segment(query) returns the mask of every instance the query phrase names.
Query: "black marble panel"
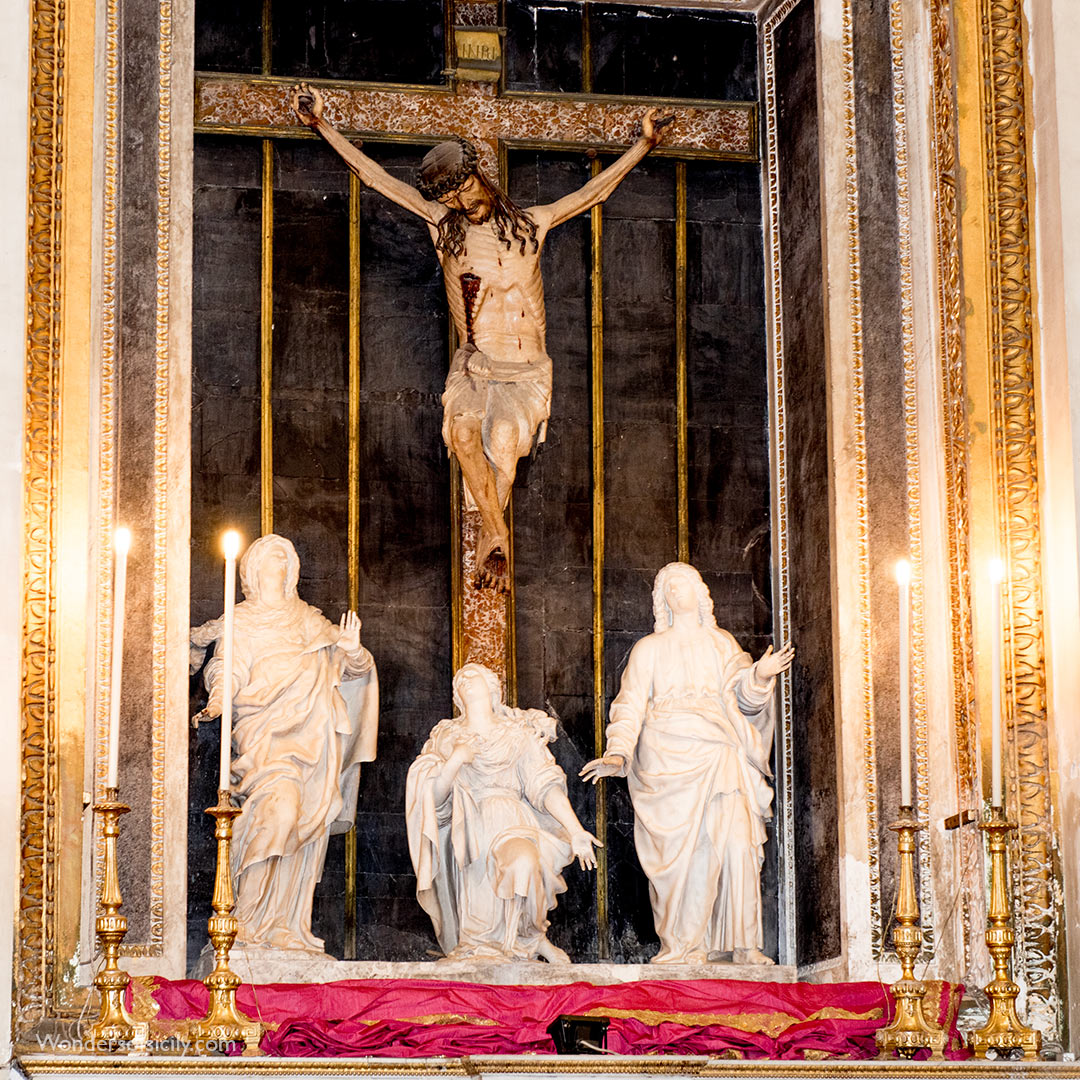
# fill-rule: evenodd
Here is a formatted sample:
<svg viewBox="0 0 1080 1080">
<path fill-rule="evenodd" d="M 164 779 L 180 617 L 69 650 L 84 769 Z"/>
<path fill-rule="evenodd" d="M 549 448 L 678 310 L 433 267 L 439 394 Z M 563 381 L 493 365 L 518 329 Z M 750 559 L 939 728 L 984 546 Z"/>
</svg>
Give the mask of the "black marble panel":
<svg viewBox="0 0 1080 1080">
<path fill-rule="evenodd" d="M 426 229 L 418 220 L 370 192 L 361 198 L 360 327 L 360 510 L 359 585 L 363 638 L 377 660 L 381 697 L 378 762 L 363 769 L 358 808 L 358 956 L 363 959 L 425 959 L 436 946 L 429 919 L 416 902 L 404 823 L 404 776 L 434 724 L 450 711 L 449 570 L 450 501 L 448 460 L 442 443 L 440 398 L 447 364 L 447 321 L 438 267 Z M 275 146 L 274 365 L 273 381 L 275 530 L 292 539 L 302 562 L 300 594 L 335 620 L 347 606 L 348 408 L 348 174 L 334 154 L 317 143 L 282 142 Z M 217 543 L 224 520 L 253 537 L 259 534 L 259 263 L 261 150 L 258 140 L 199 138 L 196 159 L 195 239 L 192 619 L 198 621 L 220 614 L 221 566 Z M 216 723 L 191 740 L 190 959 L 205 941 L 205 917 L 212 881 L 212 835 L 200 813 L 213 799 L 217 737 Z M 344 839 L 333 839 L 316 896 L 312 923 L 331 953 L 340 956 L 344 945 Z M 393 174 L 411 180 L 423 148 L 367 146 Z M 193 682 L 193 711 L 205 698 L 198 677 Z"/>
<path fill-rule="evenodd" d="M 272 401 L 274 486 L 274 531 L 291 539 L 301 560 L 300 594 L 334 621 L 347 606 L 348 452 L 347 420 L 349 255 L 348 175 L 335 152 L 320 142 L 280 141 L 274 144 L 273 349 Z"/>
<path fill-rule="evenodd" d="M 588 295 L 588 219 L 578 218 L 551 232 L 541 257 L 546 290 L 547 344 L 553 363 L 553 399 L 547 441 L 521 463 L 513 498 L 516 585 L 518 703 L 524 707 L 543 706 L 559 718 L 559 738 L 551 750 L 567 774 L 570 800 L 583 825 L 592 831 L 595 821 L 594 791 L 576 779 L 578 770 L 593 756 L 591 600 L 591 464 Z M 522 207 L 550 202 L 588 181 L 588 161 L 583 155 L 556 155 L 516 152 L 510 155 L 508 193 Z M 579 962 L 597 960 L 595 875 L 572 868 L 565 872 L 568 888 L 552 916 L 551 938 Z"/>
<path fill-rule="evenodd" d="M 518 90 L 571 93 L 582 91 L 582 4 L 573 0 L 506 0 L 504 6 L 507 34 L 505 41 L 505 79 L 507 88 Z"/>
<path fill-rule="evenodd" d="M 722 100 L 755 100 L 757 96 L 757 52 L 756 29 L 752 15 L 696 9 L 692 11 L 634 5 L 591 3 L 591 36 L 594 93 L 655 97 L 677 97 Z"/>
<path fill-rule="evenodd" d="M 124 0 L 119 5 L 119 96 L 125 120 L 120 132 L 118 174 L 115 449 L 116 521 L 131 529 L 133 540 L 128 562 L 121 723 L 123 733 L 118 756 L 124 799 L 131 807 L 119 839 L 120 882 L 129 924 L 127 944 L 142 945 L 150 940 L 152 793 L 154 675 L 151 654 L 154 631 L 155 396 L 157 372 L 157 219 L 159 207 L 156 146 L 159 103 L 158 66 L 159 27 L 156 7 Z"/>
<path fill-rule="evenodd" d="M 690 163 L 688 198 L 693 270 L 689 284 L 692 541 L 722 621 L 758 653 L 769 639 L 769 485 L 759 182 L 754 167 Z M 616 692 L 629 649 L 652 626 L 651 589 L 656 571 L 677 554 L 674 259 L 675 168 L 671 162 L 650 158 L 627 178 L 603 209 L 605 471 L 604 710 Z M 574 749 L 574 766 L 592 756 L 594 739 L 591 610 L 591 476 L 588 299 L 590 257 L 586 221 L 579 221 L 574 241 L 557 244 L 554 234 L 545 253 L 544 274 L 548 287 L 549 349 L 555 360 L 555 401 L 548 442 L 525 468 L 514 496 L 519 698 L 524 705 L 540 700 L 558 711 Z M 624 780 L 607 783 L 610 958 L 640 963 L 656 949 L 648 889 L 633 848 L 633 817 Z M 522 203 L 546 201 L 583 182 L 588 174 L 579 159 L 517 152 L 511 156 L 511 193 Z M 776 950 L 776 852 L 771 843 L 765 881 L 769 949 Z M 582 899 L 581 916 L 595 927 L 591 895 Z M 561 366 L 560 355 L 577 355 L 570 371 Z M 598 944 L 593 937 L 582 960 L 595 956 Z"/>
<path fill-rule="evenodd" d="M 445 81 L 442 72 L 446 65 L 443 5 L 441 0 L 308 0 L 304 3 L 275 0 L 272 17 L 272 72 L 281 75 L 416 84 L 438 84 Z"/>
<path fill-rule="evenodd" d="M 894 566 L 897 559 L 908 557 L 907 488 L 903 401 L 903 355 L 890 18 L 877 4 L 853 8 L 854 73 L 859 90 L 856 100 L 857 153 L 860 173 L 859 204 L 865 372 L 870 568 L 871 651 L 878 793 L 878 835 L 881 890 L 881 932 L 888 938 L 894 918 L 890 899 L 895 895 L 898 866 L 895 836 L 887 829 L 900 803 L 899 707 L 899 626 Z"/>
<path fill-rule="evenodd" d="M 197 0 L 195 7 L 195 70 L 246 73 L 258 73 L 261 69 L 263 0 L 231 0 L 226 5 L 217 0 Z"/>
<path fill-rule="evenodd" d="M 801 965 L 837 956 L 840 949 L 838 807 L 834 706 L 830 553 L 828 430 L 825 337 L 818 158 L 819 154 L 813 0 L 803 0 L 779 27 L 776 36 L 780 208 L 783 290 L 791 638 L 798 648 L 792 670 L 795 856 L 799 872 L 796 884 L 796 959 Z"/>
</svg>

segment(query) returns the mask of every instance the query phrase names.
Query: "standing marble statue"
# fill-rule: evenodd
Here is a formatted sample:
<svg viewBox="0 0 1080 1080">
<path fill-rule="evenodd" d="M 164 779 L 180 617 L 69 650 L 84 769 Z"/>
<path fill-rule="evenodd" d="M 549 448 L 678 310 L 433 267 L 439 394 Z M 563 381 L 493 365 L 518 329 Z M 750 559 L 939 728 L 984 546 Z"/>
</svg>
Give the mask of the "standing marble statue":
<svg viewBox="0 0 1080 1080">
<path fill-rule="evenodd" d="M 773 653 L 771 648 L 755 663 L 715 621 L 711 597 L 697 570 L 685 563 L 671 563 L 658 572 L 653 590 L 654 632 L 635 643 L 611 708 L 604 756 L 585 765 L 580 776 L 595 783 L 601 776 L 627 776 L 634 811 L 636 851 L 648 879 L 656 930 L 662 944 L 654 963 L 699 963 L 731 957 L 735 963 L 772 964 L 763 952 L 760 877 L 766 835 L 764 821 L 771 815 L 770 758 L 774 726 L 773 693 L 776 676 L 790 666 L 794 653 L 790 644 Z"/>
<path fill-rule="evenodd" d="M 322 953 L 324 944 L 311 931 L 313 892 L 322 872 L 330 834 L 348 830 L 355 816 L 360 763 L 375 759 L 378 716 L 378 682 L 373 657 L 360 643 L 360 621 L 354 611 L 343 615 L 337 627 L 297 596 L 300 563 L 291 541 L 271 533 L 252 543 L 239 564 L 244 601 L 235 607 L 232 776 L 243 809 L 235 824 L 231 854 L 240 944 Z M 192 724 L 221 715 L 223 662 L 216 650 L 204 673 L 210 701 Z M 193 672 L 201 665 L 207 647 L 222 636 L 221 617 L 191 630 Z"/>
<path fill-rule="evenodd" d="M 423 158 L 416 189 L 395 178 L 349 142 L 323 118 L 323 98 L 317 90 L 303 84 L 292 91 L 292 104 L 300 120 L 322 135 L 363 183 L 420 217 L 427 224 L 442 270 L 450 312 L 461 344 L 453 357 L 443 396 L 443 439 L 460 463 L 467 490 L 481 516 L 482 529 L 477 552 L 477 584 L 508 589 L 507 555 L 509 535 L 504 516 L 519 459 L 530 451 L 534 440 L 543 441 L 550 410 L 553 365 L 546 351 L 546 315 L 539 259 L 548 231 L 607 199 L 626 175 L 659 142 L 660 130 L 672 117 L 658 118 L 655 109 L 644 113 L 641 138 L 615 162 L 578 190 L 548 205 L 520 209 L 479 170 L 476 148 L 462 138 L 439 144 Z"/>
<path fill-rule="evenodd" d="M 417 899 L 431 918 L 438 942 L 448 960 L 475 958 L 490 961 L 535 960 L 569 963 L 567 954 L 547 939 L 548 913 L 566 886 L 560 871 L 576 857 L 583 868 L 594 868 L 597 839 L 583 828 L 568 801 L 565 775 L 547 747 L 555 738 L 555 720 L 539 710 L 518 710 L 502 704 L 498 678 L 484 666 L 470 663 L 460 669 L 453 680 L 453 699 L 460 715 L 437 724 L 407 775 L 406 809 L 409 849 L 417 880 Z"/>
</svg>

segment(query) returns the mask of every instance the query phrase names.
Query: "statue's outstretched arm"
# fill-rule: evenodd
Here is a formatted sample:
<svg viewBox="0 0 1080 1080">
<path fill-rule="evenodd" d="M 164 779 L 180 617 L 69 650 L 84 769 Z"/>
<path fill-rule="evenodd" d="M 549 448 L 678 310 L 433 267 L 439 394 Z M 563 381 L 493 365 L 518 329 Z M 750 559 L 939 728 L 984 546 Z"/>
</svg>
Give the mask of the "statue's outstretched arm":
<svg viewBox="0 0 1080 1080">
<path fill-rule="evenodd" d="M 672 115 L 658 116 L 658 109 L 649 109 L 642 121 L 642 135 L 633 146 L 618 158 L 614 163 L 594 177 L 582 187 L 547 206 L 535 208 L 534 215 L 547 218 L 546 227 L 552 228 L 604 202 L 633 168 L 656 146 L 660 139 L 660 129 L 673 119 Z"/>
<path fill-rule="evenodd" d="M 420 217 L 428 224 L 434 226 L 445 212 L 439 204 L 426 201 L 416 189 L 394 177 L 350 142 L 323 118 L 323 95 L 316 89 L 303 82 L 291 90 L 291 103 L 300 121 L 319 133 L 338 154 L 365 185 L 379 192 L 392 201 Z"/>
</svg>

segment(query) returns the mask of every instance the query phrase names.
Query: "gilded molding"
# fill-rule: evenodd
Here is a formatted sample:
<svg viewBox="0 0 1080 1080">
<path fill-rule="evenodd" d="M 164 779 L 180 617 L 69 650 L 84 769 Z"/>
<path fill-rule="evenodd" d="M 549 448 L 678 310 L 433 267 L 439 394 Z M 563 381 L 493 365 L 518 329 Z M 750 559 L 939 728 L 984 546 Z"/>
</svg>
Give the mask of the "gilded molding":
<svg viewBox="0 0 1080 1080">
<path fill-rule="evenodd" d="M 785 0 L 764 22 L 761 28 L 765 122 L 764 127 L 764 153 L 767 277 L 767 298 L 771 326 L 770 371 L 770 431 L 773 459 L 773 545 L 775 590 L 774 631 L 777 642 L 787 641 L 790 634 L 790 564 L 787 507 L 787 463 L 782 264 L 777 126 L 775 31 L 801 0 Z M 781 677 L 779 761 L 776 769 L 780 794 L 780 815 L 782 856 L 780 868 L 784 906 L 781 916 L 789 962 L 796 956 L 794 824 L 792 693 L 790 676 Z"/>
<path fill-rule="evenodd" d="M 20 796 L 20 886 L 13 976 L 15 1013 L 20 1020 L 35 1020 L 50 1011 L 55 948 L 54 906 L 58 768 L 55 753 L 55 602 L 54 579 L 58 440 L 60 333 L 62 313 L 62 157 L 65 20 L 64 0 L 32 0 L 30 42 L 27 327 L 24 469 L 23 620 L 21 685 L 22 727 L 22 786 Z"/>
<path fill-rule="evenodd" d="M 857 558 L 855 570 L 859 596 L 858 634 L 863 690 L 863 728 L 864 744 L 863 775 L 867 836 L 867 855 L 870 902 L 871 949 L 874 957 L 882 957 L 885 947 L 882 911 L 876 747 L 876 729 L 874 720 L 870 588 L 868 467 L 861 282 L 860 217 L 855 110 L 854 53 L 852 0 L 843 0 L 841 40 L 845 158 L 845 193 L 847 210 L 850 338 L 851 342 L 852 450 L 855 463 L 856 542 Z"/>
<path fill-rule="evenodd" d="M 137 951 L 137 955 L 160 956 L 164 942 L 165 872 L 165 777 L 167 562 L 169 481 L 168 466 L 169 456 L 171 248 L 172 207 L 171 194 L 172 89 L 172 0 L 159 0 L 157 166 L 156 276 L 154 416 L 154 516 L 153 567 L 151 803 L 149 942 Z"/>
<path fill-rule="evenodd" d="M 915 801 L 920 821 L 930 821 L 924 596 L 919 454 L 919 423 L 917 394 L 909 171 L 904 59 L 904 0 L 890 0 L 890 48 L 893 103 L 897 209 L 903 385 L 903 405 L 907 507 L 908 557 L 912 568 L 911 589 L 911 683 L 913 710 L 915 769 Z M 935 911 L 932 886 L 931 847 L 923 833 L 917 845 L 921 925 L 924 949 L 932 953 L 935 943 Z"/>
<path fill-rule="evenodd" d="M 106 752 L 110 704 L 109 695 L 112 646 L 112 588 L 116 442 L 117 326 L 117 256 L 119 161 L 119 0 L 107 0 L 105 19 L 101 305 L 101 341 L 98 379 L 97 534 L 96 602 L 95 621 L 96 662 L 95 669 L 93 770 L 96 790 L 104 790 L 107 770 Z M 99 834 L 94 845 L 94 881 L 100 881 L 103 870 L 104 846 Z"/>
<path fill-rule="evenodd" d="M 975 718 L 974 636 L 971 589 L 968 432 L 969 412 L 966 366 L 962 338 L 963 304 L 960 245 L 960 214 L 957 195 L 958 175 L 952 4 L 947 0 L 932 0 L 930 9 L 933 190 L 936 234 L 938 309 L 944 427 L 947 531 L 951 623 L 956 789 L 958 807 L 980 806 L 978 730 Z M 959 838 L 962 885 L 961 910 L 965 972 L 970 968 L 972 949 L 981 945 L 984 907 L 981 838 L 971 829 L 962 829 Z"/>
<path fill-rule="evenodd" d="M 1055 848 L 1051 801 L 1045 653 L 1042 626 L 1042 578 L 1037 449 L 1035 365 L 1032 330 L 1032 290 L 1022 0 L 980 0 L 983 114 L 989 207 L 988 224 L 991 314 L 990 318 L 994 452 L 998 537 L 1006 567 L 1005 642 L 1006 757 L 1007 803 L 1020 825 L 1012 862 L 1014 911 L 1021 944 L 1016 953 L 1016 975 L 1027 986 L 1028 1020 L 1053 1038 L 1058 1035 L 1061 1023 L 1057 953 L 1061 930 L 1055 894 Z"/>
</svg>

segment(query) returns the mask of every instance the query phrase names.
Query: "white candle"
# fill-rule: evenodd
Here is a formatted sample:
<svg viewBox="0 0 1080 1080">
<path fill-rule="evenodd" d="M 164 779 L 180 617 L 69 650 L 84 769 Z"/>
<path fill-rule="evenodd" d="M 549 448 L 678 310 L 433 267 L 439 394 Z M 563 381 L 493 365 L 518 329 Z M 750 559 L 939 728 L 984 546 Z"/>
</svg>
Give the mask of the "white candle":
<svg viewBox="0 0 1080 1080">
<path fill-rule="evenodd" d="M 118 788 L 118 763 L 119 729 L 122 683 L 122 674 L 127 556 L 130 548 L 131 536 L 129 529 L 121 527 L 114 533 L 114 572 L 112 641 L 109 728 L 108 733 L 107 788 Z"/>
<path fill-rule="evenodd" d="M 223 651 L 221 740 L 219 766 L 219 790 L 228 790 L 231 785 L 232 699 L 233 695 L 233 651 L 235 604 L 235 583 L 236 561 L 240 546 L 240 536 L 235 530 L 228 530 L 223 537 L 223 547 L 225 557 Z"/>
<path fill-rule="evenodd" d="M 901 806 L 907 807 L 912 806 L 910 708 L 910 588 L 911 568 L 908 560 L 898 560 L 895 569 L 899 598 L 899 653 L 900 675 L 899 697 L 900 707 L 900 744 Z"/>
<path fill-rule="evenodd" d="M 991 583 L 992 641 L 991 686 L 992 764 L 991 804 L 995 809 L 1003 806 L 1002 757 L 1002 703 L 1001 699 L 1002 677 L 1002 644 L 1001 585 L 1004 578 L 1004 567 L 1001 560 L 994 558 L 989 565 L 989 575 Z"/>
</svg>

